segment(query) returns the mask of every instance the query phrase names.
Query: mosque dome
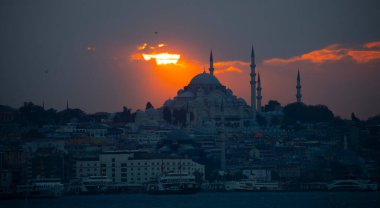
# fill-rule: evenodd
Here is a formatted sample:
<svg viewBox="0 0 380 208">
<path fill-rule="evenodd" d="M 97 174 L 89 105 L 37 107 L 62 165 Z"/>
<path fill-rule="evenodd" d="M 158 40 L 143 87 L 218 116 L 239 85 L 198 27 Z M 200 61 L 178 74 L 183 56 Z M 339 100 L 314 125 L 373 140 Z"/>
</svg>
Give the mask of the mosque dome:
<svg viewBox="0 0 380 208">
<path fill-rule="evenodd" d="M 247 105 L 245 100 L 241 98 L 238 98 L 238 100 L 239 104 L 243 105 Z"/>
<path fill-rule="evenodd" d="M 190 86 L 197 86 L 214 85 L 220 85 L 220 83 L 218 79 L 214 76 L 205 72 L 204 72 L 195 76 L 191 81 L 189 85 Z"/>
<path fill-rule="evenodd" d="M 174 101 L 170 99 L 168 99 L 168 101 L 167 99 L 163 105 L 165 107 L 170 107 L 174 105 Z"/>
</svg>

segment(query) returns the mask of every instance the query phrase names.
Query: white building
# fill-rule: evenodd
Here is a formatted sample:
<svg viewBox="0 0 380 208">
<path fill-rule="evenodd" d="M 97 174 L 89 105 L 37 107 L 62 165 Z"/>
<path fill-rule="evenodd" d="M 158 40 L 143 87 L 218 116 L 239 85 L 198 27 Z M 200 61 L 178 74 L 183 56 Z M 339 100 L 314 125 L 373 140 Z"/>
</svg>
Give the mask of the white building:
<svg viewBox="0 0 380 208">
<path fill-rule="evenodd" d="M 96 158 L 92 158 L 88 159 L 82 159 L 75 161 L 75 172 L 76 178 L 85 178 L 91 176 L 99 176 L 100 174 L 100 163 L 98 159 Z"/>
<path fill-rule="evenodd" d="M 201 174 L 204 179 L 205 171 L 205 166 L 195 162 L 190 159 L 170 158 L 154 158 L 148 154 L 136 151 L 113 151 L 100 154 L 99 160 L 86 160 L 76 161 L 75 171 L 78 178 L 82 178 L 99 175 L 106 176 L 116 183 L 127 186 L 138 186 L 143 185 L 148 182 L 156 180 L 157 177 L 169 172 L 180 173 L 193 174 L 197 172 Z"/>
<path fill-rule="evenodd" d="M 106 138 L 107 131 L 107 127 L 104 125 L 96 124 L 92 124 L 94 125 L 88 125 L 84 126 L 78 125 L 74 131 L 76 133 L 84 133 L 93 138 Z"/>
</svg>

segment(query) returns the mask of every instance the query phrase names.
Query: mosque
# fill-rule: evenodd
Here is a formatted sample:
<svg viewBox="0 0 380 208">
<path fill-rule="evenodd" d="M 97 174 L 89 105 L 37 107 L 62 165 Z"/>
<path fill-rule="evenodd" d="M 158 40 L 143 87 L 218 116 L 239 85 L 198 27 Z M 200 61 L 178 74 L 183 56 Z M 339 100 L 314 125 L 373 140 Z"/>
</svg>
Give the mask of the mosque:
<svg viewBox="0 0 380 208">
<path fill-rule="evenodd" d="M 189 84 L 178 91 L 175 97 L 166 101 L 161 109 L 167 108 L 172 112 L 177 109 L 186 109 L 186 126 L 192 128 L 199 128 L 204 127 L 214 129 L 222 125 L 227 128 L 238 129 L 256 126 L 256 114 L 265 114 L 262 110 L 261 80 L 259 74 L 256 82 L 255 61 L 255 54 L 252 46 L 250 67 L 251 71 L 250 76 L 251 106 L 247 105 L 244 99 L 238 97 L 233 94 L 232 90 L 222 84 L 214 74 L 214 70 L 213 63 L 214 63 L 212 50 L 210 54 L 210 59 L 209 74 L 205 71 L 193 77 Z M 137 120 L 155 120 L 159 123 L 158 119 L 162 121 L 162 113 L 150 111 L 145 111 L 145 115 L 137 114 Z M 300 76 L 298 71 L 297 78 L 297 84 L 296 86 L 297 92 L 296 96 L 297 102 L 301 102 L 301 93 Z"/>
</svg>

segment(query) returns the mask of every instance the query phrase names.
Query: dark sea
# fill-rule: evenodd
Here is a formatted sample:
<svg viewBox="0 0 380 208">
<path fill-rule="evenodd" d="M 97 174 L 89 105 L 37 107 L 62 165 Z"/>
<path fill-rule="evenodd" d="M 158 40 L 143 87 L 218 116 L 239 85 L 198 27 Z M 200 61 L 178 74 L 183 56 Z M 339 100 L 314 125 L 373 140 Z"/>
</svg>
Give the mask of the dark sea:
<svg viewBox="0 0 380 208">
<path fill-rule="evenodd" d="M 24 208 L 28 207 L 33 208 L 113 208 L 173 208 L 179 207 L 182 208 L 208 208 L 212 207 L 225 208 L 241 208 L 245 207 L 256 208 L 286 208 L 290 207 L 321 208 L 354 208 L 358 207 L 363 208 L 380 208 L 380 192 L 257 192 L 223 193 L 210 193 L 206 192 L 192 195 L 158 195 L 136 194 L 100 195 L 66 196 L 60 198 L 46 199 L 12 200 L 4 200 L 0 201 L 0 208 Z"/>
</svg>

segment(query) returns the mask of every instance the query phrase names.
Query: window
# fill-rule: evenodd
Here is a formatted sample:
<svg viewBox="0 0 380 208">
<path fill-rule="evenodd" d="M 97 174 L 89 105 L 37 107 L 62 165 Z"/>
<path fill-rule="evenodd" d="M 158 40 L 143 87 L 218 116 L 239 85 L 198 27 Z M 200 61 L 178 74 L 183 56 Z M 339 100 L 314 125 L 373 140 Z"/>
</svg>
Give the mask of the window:
<svg viewBox="0 0 380 208">
<path fill-rule="evenodd" d="M 115 162 L 115 158 L 112 158 L 112 162 Z"/>
<path fill-rule="evenodd" d="M 121 163 L 121 167 L 126 167 L 128 165 L 125 163 Z"/>
<path fill-rule="evenodd" d="M 121 168 L 121 172 L 127 172 L 127 168 Z"/>
</svg>

